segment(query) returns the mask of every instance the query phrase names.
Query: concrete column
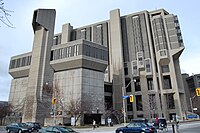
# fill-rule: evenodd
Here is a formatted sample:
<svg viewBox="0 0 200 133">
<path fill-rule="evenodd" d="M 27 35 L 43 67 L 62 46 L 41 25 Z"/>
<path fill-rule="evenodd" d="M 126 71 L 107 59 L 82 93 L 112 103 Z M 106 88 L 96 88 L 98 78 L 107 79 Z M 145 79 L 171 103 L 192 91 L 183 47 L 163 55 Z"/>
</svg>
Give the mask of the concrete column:
<svg viewBox="0 0 200 133">
<path fill-rule="evenodd" d="M 49 112 L 49 111 L 51 107 L 51 101 L 50 104 L 51 98 L 51 97 L 44 99 L 43 98 L 43 86 L 47 81 L 49 85 L 52 84 L 53 78 L 53 70 L 50 65 L 50 61 L 51 47 L 53 43 L 54 28 L 56 11 L 52 9 L 39 9 L 34 11 L 33 20 L 33 24 L 32 22 L 34 33 L 34 38 L 32 52 L 32 56 L 29 74 L 28 87 L 26 91 L 25 105 L 24 110 L 22 122 L 32 121 L 41 123 L 42 124 L 44 123 L 44 119 Z"/>
<path fill-rule="evenodd" d="M 61 44 L 63 44 L 69 42 L 70 42 L 71 32 L 73 29 L 73 27 L 69 24 L 71 23 L 66 23 L 68 24 L 64 24 L 62 27 L 62 33 Z"/>
<path fill-rule="evenodd" d="M 110 51 L 110 64 L 111 74 L 113 77 L 114 78 L 110 80 L 113 80 L 113 89 L 114 97 L 113 95 L 114 104 L 114 108 L 120 110 L 122 107 L 122 87 L 126 86 L 125 85 L 124 76 L 124 68 L 123 53 L 121 29 L 120 15 L 120 11 L 121 10 L 118 9 L 110 11 L 110 43 L 109 47 Z"/>
</svg>

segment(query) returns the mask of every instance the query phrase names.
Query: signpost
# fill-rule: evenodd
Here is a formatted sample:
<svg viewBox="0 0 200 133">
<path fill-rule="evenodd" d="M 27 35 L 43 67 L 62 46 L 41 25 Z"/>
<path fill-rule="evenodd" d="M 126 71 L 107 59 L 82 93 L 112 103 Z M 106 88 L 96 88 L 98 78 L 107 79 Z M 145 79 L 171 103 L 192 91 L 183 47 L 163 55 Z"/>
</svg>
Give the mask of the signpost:
<svg viewBox="0 0 200 133">
<path fill-rule="evenodd" d="M 122 96 L 123 99 L 125 99 L 129 98 L 129 95 L 125 95 L 127 96 Z"/>
</svg>

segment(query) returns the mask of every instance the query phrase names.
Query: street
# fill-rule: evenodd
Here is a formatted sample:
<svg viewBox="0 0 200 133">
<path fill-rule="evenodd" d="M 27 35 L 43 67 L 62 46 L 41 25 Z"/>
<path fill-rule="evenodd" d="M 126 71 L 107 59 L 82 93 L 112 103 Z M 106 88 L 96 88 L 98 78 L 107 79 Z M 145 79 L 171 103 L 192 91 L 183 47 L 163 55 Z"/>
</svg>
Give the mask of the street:
<svg viewBox="0 0 200 133">
<path fill-rule="evenodd" d="M 200 121 L 192 121 L 194 122 L 190 122 L 180 123 L 179 126 L 179 133 L 200 133 Z M 112 127 L 103 127 L 97 128 L 93 130 L 92 128 L 78 129 L 74 129 L 77 131 L 81 133 L 89 133 L 87 132 L 92 133 L 115 133 L 116 128 L 120 127 L 120 125 L 115 125 Z M 167 132 L 165 131 L 158 131 L 159 133 L 172 133 L 172 126 L 170 125 L 168 125 L 168 130 Z"/>
<path fill-rule="evenodd" d="M 80 133 L 115 133 L 116 128 L 123 126 L 124 125 L 115 125 L 112 127 L 101 127 L 93 129 L 92 127 L 90 128 L 74 128 L 74 130 L 78 131 Z M 179 126 L 179 133 L 200 133 L 200 121 L 192 121 L 194 122 L 190 122 L 180 123 Z M 172 133 L 172 126 L 170 125 L 168 125 L 168 131 L 158 131 L 158 133 Z M 0 127 L 0 133 L 6 133 L 5 127 Z"/>
</svg>

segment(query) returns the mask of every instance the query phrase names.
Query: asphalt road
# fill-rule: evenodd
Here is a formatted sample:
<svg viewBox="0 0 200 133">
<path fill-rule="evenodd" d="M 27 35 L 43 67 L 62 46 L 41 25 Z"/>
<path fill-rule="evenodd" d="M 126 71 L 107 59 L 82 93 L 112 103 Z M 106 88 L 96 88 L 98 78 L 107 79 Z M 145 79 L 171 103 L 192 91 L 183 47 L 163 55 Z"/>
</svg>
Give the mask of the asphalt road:
<svg viewBox="0 0 200 133">
<path fill-rule="evenodd" d="M 179 130 L 178 128 L 179 133 L 200 133 L 200 121 L 191 121 L 193 122 L 188 122 L 180 123 L 179 126 Z M 124 126 L 122 125 L 115 125 L 112 127 L 101 127 L 93 130 L 92 128 L 78 129 L 74 129 L 77 131 L 81 133 L 115 133 L 116 128 L 121 127 L 119 126 Z M 168 131 L 158 131 L 158 133 L 170 133 L 174 132 L 172 130 L 172 125 L 168 125 Z"/>
<path fill-rule="evenodd" d="M 180 123 L 179 128 L 179 133 L 200 133 L 200 121 L 192 121 L 194 122 L 190 122 Z M 122 125 L 115 125 L 112 127 L 101 127 L 94 129 L 92 127 L 90 128 L 73 128 L 80 133 L 115 133 L 116 128 L 121 127 L 119 126 L 124 126 Z M 168 131 L 158 131 L 158 133 L 172 133 L 172 126 L 170 125 L 168 125 Z M 5 127 L 0 127 L 0 133 L 6 133 Z"/>
</svg>

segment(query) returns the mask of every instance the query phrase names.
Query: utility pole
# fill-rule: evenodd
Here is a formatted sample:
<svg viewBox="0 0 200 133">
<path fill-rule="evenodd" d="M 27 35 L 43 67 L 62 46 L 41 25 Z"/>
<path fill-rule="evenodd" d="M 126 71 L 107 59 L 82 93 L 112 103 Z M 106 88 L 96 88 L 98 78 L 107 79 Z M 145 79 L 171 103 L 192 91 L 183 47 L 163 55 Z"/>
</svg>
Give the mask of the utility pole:
<svg viewBox="0 0 200 133">
<path fill-rule="evenodd" d="M 126 108 L 125 99 L 124 97 L 123 99 L 123 111 L 124 123 L 125 127 L 126 125 Z M 122 97 L 126 96 L 125 95 L 126 88 L 130 85 L 133 81 L 136 82 L 135 78 L 134 80 L 132 80 L 124 87 L 122 87 Z"/>
</svg>

